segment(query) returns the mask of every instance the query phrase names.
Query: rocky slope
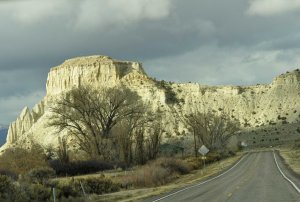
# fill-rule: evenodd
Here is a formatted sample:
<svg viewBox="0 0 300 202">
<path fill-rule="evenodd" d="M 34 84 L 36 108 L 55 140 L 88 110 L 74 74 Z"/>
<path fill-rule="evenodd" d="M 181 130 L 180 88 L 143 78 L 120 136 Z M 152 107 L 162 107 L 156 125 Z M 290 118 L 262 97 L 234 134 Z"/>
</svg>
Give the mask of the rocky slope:
<svg viewBox="0 0 300 202">
<path fill-rule="evenodd" d="M 161 111 L 164 117 L 164 122 L 167 128 L 165 135 L 165 139 L 176 136 L 184 139 L 188 132 L 173 111 L 180 113 L 189 113 L 196 109 L 203 111 L 210 109 L 216 112 L 223 111 L 229 113 L 232 118 L 240 121 L 243 127 L 243 129 L 239 137 L 240 141 L 246 141 L 248 145 L 263 144 L 267 142 L 291 140 L 300 138 L 300 130 L 297 123 L 300 118 L 300 71 L 298 70 L 278 76 L 271 84 L 242 87 L 243 86 L 209 86 L 192 83 L 183 84 L 154 80 L 145 73 L 141 64 L 137 62 L 118 61 L 106 56 L 91 56 L 89 57 L 83 57 L 66 60 L 63 64 L 51 69 L 46 84 L 47 93 L 43 100 L 39 103 L 31 110 L 25 107 L 16 121 L 10 124 L 6 143 L 2 150 L 13 145 L 19 145 L 23 146 L 32 141 L 39 143 L 45 146 L 50 144 L 57 145 L 57 135 L 55 129 L 47 127 L 49 119 L 49 112 L 48 107 L 63 93 L 75 87 L 86 85 L 92 85 L 99 88 L 102 86 L 112 86 L 124 84 L 141 95 L 142 99 L 150 104 L 153 109 Z"/>
</svg>

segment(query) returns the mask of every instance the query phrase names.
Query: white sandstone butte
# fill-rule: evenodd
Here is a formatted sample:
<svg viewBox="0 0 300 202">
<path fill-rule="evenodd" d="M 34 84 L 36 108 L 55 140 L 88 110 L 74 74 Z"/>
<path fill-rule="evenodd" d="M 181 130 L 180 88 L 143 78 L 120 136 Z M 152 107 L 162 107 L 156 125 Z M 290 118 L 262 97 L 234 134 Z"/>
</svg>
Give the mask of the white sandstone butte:
<svg viewBox="0 0 300 202">
<path fill-rule="evenodd" d="M 47 126 L 49 119 L 49 106 L 65 92 L 75 87 L 87 85 L 91 85 L 98 88 L 123 84 L 139 94 L 145 102 L 149 103 L 153 110 L 158 110 L 163 114 L 166 131 L 164 135 L 165 140 L 172 137 L 180 138 L 182 140 L 187 137 L 188 131 L 178 117 L 174 112 L 185 113 L 189 113 L 196 109 L 203 111 L 211 110 L 217 113 L 224 111 L 230 115 L 232 119 L 238 119 L 242 126 L 242 131 L 237 138 L 242 141 L 246 141 L 248 145 L 263 145 L 269 143 L 280 143 L 286 141 L 292 141 L 300 138 L 300 72 L 298 69 L 294 71 L 283 74 L 275 78 L 271 84 L 267 85 L 245 86 L 212 86 L 202 85 L 195 83 L 177 83 L 158 81 L 147 76 L 141 64 L 137 62 L 119 61 L 106 56 L 90 56 L 88 57 L 80 57 L 67 60 L 62 64 L 56 67 L 51 68 L 47 81 L 46 88 L 47 92 L 45 97 L 31 110 L 27 107 L 25 107 L 16 121 L 10 124 L 6 143 L 0 150 L 11 147 L 16 146 L 28 147 L 32 141 L 45 146 L 50 144 L 57 145 L 58 135 L 66 135 L 57 133 L 55 129 Z"/>
</svg>

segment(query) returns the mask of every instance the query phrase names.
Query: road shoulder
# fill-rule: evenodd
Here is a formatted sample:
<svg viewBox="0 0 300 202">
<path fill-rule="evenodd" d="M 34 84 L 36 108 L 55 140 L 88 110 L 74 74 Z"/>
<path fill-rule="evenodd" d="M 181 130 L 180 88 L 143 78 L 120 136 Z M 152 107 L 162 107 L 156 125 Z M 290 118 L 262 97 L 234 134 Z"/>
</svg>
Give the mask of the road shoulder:
<svg viewBox="0 0 300 202">
<path fill-rule="evenodd" d="M 291 148 L 280 148 L 279 151 L 279 153 L 282 159 L 284 160 L 285 164 L 297 174 L 300 176 L 300 147 L 299 149 Z"/>
<path fill-rule="evenodd" d="M 296 185 L 298 187 L 300 187 L 300 175 L 299 170 L 300 162 L 299 158 L 297 159 L 295 159 L 293 158 L 295 150 L 287 148 L 283 148 L 276 151 L 275 151 L 278 164 L 278 165 L 286 177 L 293 181 Z"/>
</svg>

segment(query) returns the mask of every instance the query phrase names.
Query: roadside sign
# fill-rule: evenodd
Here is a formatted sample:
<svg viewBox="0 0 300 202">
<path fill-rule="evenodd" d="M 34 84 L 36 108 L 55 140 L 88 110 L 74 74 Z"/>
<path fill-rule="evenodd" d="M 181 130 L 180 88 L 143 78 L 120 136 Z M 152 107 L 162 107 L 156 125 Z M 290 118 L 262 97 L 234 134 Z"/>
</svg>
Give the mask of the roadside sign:
<svg viewBox="0 0 300 202">
<path fill-rule="evenodd" d="M 198 152 L 202 155 L 203 165 L 203 169 L 205 169 L 205 162 L 206 156 L 205 156 L 209 151 L 209 149 L 204 145 L 203 145 L 199 148 Z"/>
<path fill-rule="evenodd" d="M 242 141 L 241 144 L 242 147 L 247 147 L 248 146 L 246 142 L 244 141 Z"/>
<path fill-rule="evenodd" d="M 198 152 L 203 156 L 205 156 L 209 151 L 209 149 L 204 145 L 203 145 L 199 148 Z"/>
</svg>

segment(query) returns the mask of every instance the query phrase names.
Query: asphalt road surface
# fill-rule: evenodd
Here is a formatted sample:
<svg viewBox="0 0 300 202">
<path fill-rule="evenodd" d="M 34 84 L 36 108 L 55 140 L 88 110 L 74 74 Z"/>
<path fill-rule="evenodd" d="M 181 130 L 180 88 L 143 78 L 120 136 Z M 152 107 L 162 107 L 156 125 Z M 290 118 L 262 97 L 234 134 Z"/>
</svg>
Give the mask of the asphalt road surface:
<svg viewBox="0 0 300 202">
<path fill-rule="evenodd" d="M 296 190 L 300 188 L 300 180 L 291 173 L 282 162 L 279 156 L 271 151 L 267 152 L 256 152 L 250 153 L 245 156 L 234 166 L 229 170 L 222 174 L 205 181 L 183 189 L 174 191 L 170 193 L 158 196 L 145 200 L 146 202 L 155 201 L 164 202 L 168 201 L 173 202 L 181 201 L 188 202 L 224 202 L 222 201 L 242 202 L 300 202 L 300 190 Z M 291 182 L 284 178 L 277 166 L 275 161 L 275 157 L 278 165 L 282 172 Z"/>
</svg>

